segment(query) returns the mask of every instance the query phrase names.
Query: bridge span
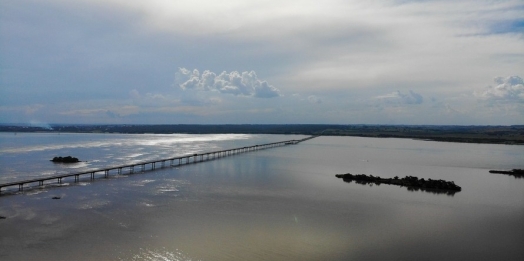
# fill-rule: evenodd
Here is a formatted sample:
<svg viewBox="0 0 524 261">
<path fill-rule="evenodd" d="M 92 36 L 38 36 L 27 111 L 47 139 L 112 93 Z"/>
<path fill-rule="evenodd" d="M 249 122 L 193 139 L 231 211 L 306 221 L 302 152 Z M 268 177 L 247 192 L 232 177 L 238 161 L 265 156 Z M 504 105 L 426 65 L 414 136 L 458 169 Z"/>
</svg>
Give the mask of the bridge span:
<svg viewBox="0 0 524 261">
<path fill-rule="evenodd" d="M 0 184 L 0 196 L 2 193 L 2 189 L 12 187 L 18 187 L 18 191 L 22 191 L 26 188 L 37 188 L 52 184 L 61 184 L 66 181 L 79 182 L 81 178 L 87 177 L 91 180 L 102 177 L 107 178 L 111 175 L 133 174 L 136 171 L 144 172 L 154 170 L 158 168 L 173 167 L 202 162 L 210 160 L 239 154 L 254 151 L 289 145 L 293 145 L 319 136 L 308 137 L 298 140 L 290 140 L 250 146 L 216 151 L 188 155 L 156 160 L 123 165 L 89 170 L 81 172 L 56 175 L 18 181 Z"/>
</svg>

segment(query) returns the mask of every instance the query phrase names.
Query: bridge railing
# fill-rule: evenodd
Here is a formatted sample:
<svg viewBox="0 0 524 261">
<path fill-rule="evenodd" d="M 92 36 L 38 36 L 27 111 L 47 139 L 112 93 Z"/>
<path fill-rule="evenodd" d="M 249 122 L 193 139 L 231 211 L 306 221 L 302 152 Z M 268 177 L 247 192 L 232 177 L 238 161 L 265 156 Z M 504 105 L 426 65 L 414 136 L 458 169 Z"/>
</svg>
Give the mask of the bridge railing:
<svg viewBox="0 0 524 261">
<path fill-rule="evenodd" d="M 317 137 L 316 135 L 298 140 L 290 140 L 256 145 L 216 151 L 187 155 L 155 160 L 102 168 L 88 170 L 80 172 L 55 175 L 18 181 L 0 184 L 0 195 L 3 188 L 15 187 L 18 186 L 18 191 L 22 191 L 25 185 L 27 186 L 38 183 L 38 186 L 31 186 L 30 188 L 40 187 L 51 184 L 62 184 L 64 179 L 74 178 L 74 182 L 79 182 L 80 178 L 88 174 L 92 180 L 101 175 L 106 178 L 111 174 L 111 172 L 118 174 L 124 174 L 125 171 L 129 174 L 133 174 L 136 167 L 140 167 L 140 172 L 150 171 L 157 169 L 157 164 L 160 164 L 160 168 L 165 168 L 167 161 L 169 167 L 174 167 L 192 163 L 196 163 L 247 152 L 295 144 Z"/>
</svg>

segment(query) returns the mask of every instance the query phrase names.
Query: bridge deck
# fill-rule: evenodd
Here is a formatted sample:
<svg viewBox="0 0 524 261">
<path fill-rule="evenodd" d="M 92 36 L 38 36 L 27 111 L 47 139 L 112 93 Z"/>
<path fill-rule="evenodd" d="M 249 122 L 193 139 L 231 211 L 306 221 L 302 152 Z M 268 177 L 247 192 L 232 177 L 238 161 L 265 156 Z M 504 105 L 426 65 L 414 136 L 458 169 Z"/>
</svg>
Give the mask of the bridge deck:
<svg viewBox="0 0 524 261">
<path fill-rule="evenodd" d="M 216 151 L 208 152 L 197 154 L 188 155 L 156 160 L 103 168 L 89 170 L 80 172 L 63 174 L 24 180 L 0 184 L 0 195 L 3 188 L 18 186 L 18 190 L 22 191 L 25 185 L 39 182 L 37 188 L 49 183 L 46 182 L 56 180 L 57 184 L 62 184 L 62 179 L 67 178 L 74 177 L 74 182 L 78 182 L 81 176 L 89 174 L 91 179 L 95 179 L 95 174 L 102 172 L 107 179 L 111 171 L 115 171 L 119 174 L 122 174 L 123 170 L 127 169 L 129 174 L 134 173 L 135 167 L 140 166 L 140 170 L 143 172 L 149 170 L 155 170 L 157 162 L 161 164 L 161 168 L 165 168 L 165 163 L 168 162 L 170 167 L 183 165 L 191 163 L 203 162 L 203 161 L 247 152 L 281 146 L 297 144 L 304 141 L 317 137 L 318 136 L 312 136 L 298 140 L 290 140 L 250 146 Z M 146 169 L 149 164 L 150 168 Z M 174 163 L 178 160 L 177 164 Z"/>
</svg>

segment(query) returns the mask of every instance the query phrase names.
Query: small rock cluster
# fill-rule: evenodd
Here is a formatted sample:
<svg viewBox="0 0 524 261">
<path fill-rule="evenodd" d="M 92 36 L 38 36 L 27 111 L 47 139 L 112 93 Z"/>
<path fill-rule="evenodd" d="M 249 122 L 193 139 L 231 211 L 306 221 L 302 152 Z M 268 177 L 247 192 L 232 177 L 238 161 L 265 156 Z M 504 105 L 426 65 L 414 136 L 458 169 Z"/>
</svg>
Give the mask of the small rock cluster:
<svg viewBox="0 0 524 261">
<path fill-rule="evenodd" d="M 75 163 L 80 162 L 78 158 L 69 156 L 65 156 L 67 157 L 55 157 L 51 160 L 52 162 L 61 163 Z"/>
</svg>

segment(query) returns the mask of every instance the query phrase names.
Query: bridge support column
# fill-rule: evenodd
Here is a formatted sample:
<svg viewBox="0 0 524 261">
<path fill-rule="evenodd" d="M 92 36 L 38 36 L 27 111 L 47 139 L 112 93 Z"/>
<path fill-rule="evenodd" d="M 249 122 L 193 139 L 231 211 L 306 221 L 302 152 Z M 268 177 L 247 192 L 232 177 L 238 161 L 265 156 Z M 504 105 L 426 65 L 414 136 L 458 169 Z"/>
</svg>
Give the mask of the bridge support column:
<svg viewBox="0 0 524 261">
<path fill-rule="evenodd" d="M 123 174 L 129 167 L 129 174 L 134 173 L 135 167 L 140 165 L 141 169 L 143 172 L 147 170 L 147 164 L 151 164 L 151 168 L 152 170 L 156 169 L 156 163 L 160 162 L 162 168 L 166 167 L 166 162 L 169 161 L 171 166 L 175 165 L 175 159 L 178 159 L 178 166 L 185 164 L 203 162 L 203 161 L 218 158 L 225 157 L 237 154 L 288 145 L 293 145 L 317 137 L 316 135 L 311 137 L 298 140 L 293 140 L 243 147 L 226 150 L 216 151 L 200 154 L 196 154 L 178 157 L 175 158 L 161 159 L 157 161 L 127 165 L 122 165 L 119 167 L 108 168 L 96 170 L 92 170 L 88 172 L 84 172 L 74 173 L 57 176 L 46 178 L 21 181 L 12 183 L 0 184 L 0 193 L 4 187 L 17 186 L 21 192 L 24 188 L 24 184 L 27 184 L 39 182 L 39 186 L 43 186 L 45 180 L 50 180 L 50 182 L 56 178 L 58 183 L 62 185 L 62 179 L 74 176 L 74 182 L 79 182 L 80 175 L 90 174 L 92 180 L 95 180 L 95 173 L 104 171 L 104 175 L 107 179 L 110 171 L 115 169 L 118 174 Z"/>
</svg>

